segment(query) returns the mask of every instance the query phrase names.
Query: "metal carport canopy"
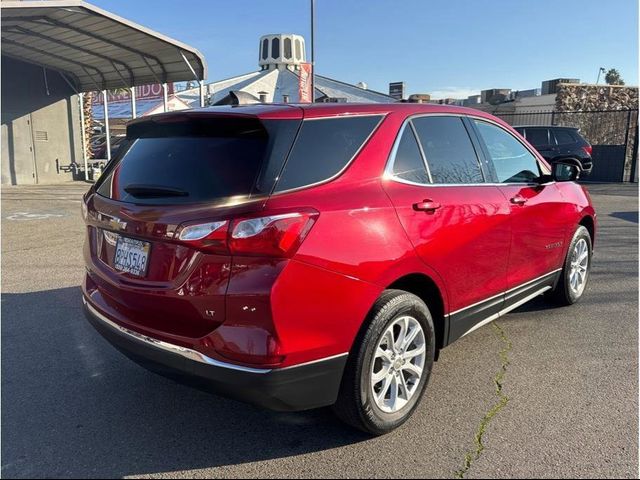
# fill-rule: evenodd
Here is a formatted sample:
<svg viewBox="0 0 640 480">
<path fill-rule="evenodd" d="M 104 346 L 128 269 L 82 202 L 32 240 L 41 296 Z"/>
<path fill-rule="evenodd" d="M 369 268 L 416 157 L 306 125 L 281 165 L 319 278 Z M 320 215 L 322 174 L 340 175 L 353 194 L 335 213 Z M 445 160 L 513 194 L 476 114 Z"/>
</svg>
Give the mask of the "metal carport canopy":
<svg viewBox="0 0 640 480">
<path fill-rule="evenodd" d="M 1 1 L 1 38 L 2 54 L 45 67 L 60 73 L 80 92 L 126 88 L 142 85 L 192 80 L 203 80 L 207 75 L 207 67 L 203 55 L 196 49 L 82 1 L 76 0 L 40 0 L 36 1 Z"/>
</svg>

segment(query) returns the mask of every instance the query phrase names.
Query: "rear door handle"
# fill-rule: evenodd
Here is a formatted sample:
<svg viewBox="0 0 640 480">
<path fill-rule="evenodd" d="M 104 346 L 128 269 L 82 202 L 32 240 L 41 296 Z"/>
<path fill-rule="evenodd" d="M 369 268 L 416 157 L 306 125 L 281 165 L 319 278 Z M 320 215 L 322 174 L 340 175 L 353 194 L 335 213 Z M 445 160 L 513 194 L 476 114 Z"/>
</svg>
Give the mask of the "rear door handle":
<svg viewBox="0 0 640 480">
<path fill-rule="evenodd" d="M 527 198 L 523 197 L 522 195 L 518 194 L 511 198 L 510 200 L 512 204 L 521 205 L 523 205 L 527 202 Z"/>
<path fill-rule="evenodd" d="M 442 207 L 439 203 L 434 201 L 430 199 L 426 199 L 421 202 L 413 204 L 413 208 L 418 211 L 433 212 L 437 209 Z"/>
</svg>

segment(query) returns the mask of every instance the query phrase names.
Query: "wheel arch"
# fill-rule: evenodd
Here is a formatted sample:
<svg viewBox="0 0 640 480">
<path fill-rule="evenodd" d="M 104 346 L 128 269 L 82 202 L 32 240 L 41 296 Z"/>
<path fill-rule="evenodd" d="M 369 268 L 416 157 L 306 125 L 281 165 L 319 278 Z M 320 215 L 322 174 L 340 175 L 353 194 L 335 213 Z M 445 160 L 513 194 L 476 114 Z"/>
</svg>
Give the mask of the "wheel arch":
<svg viewBox="0 0 640 480">
<path fill-rule="evenodd" d="M 406 291 L 415 295 L 425 302 L 431 312 L 436 332 L 436 345 L 437 351 L 445 347 L 448 335 L 448 325 L 445 310 L 444 297 L 437 284 L 433 279 L 423 273 L 412 273 L 403 276 L 397 279 L 387 286 L 386 289 L 396 289 Z"/>
<path fill-rule="evenodd" d="M 579 225 L 584 226 L 588 231 L 591 239 L 592 249 L 594 248 L 595 238 L 595 223 L 594 218 L 587 214 L 579 221 Z"/>
</svg>

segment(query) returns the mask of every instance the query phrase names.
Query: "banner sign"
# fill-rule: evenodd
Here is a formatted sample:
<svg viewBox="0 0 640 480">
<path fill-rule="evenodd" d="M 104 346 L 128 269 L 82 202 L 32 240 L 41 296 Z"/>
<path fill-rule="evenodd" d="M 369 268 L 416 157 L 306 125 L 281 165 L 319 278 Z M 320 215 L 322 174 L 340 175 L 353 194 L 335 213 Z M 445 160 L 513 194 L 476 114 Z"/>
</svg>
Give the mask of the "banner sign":
<svg viewBox="0 0 640 480">
<path fill-rule="evenodd" d="M 136 99 L 137 100 L 162 99 L 163 95 L 162 90 L 162 85 L 158 84 L 152 84 L 148 85 L 144 85 L 135 87 Z M 130 101 L 130 93 L 129 89 L 121 89 L 123 90 L 109 91 L 107 99 L 109 103 L 114 102 L 119 102 Z M 93 104 L 103 104 L 103 96 L 101 91 L 98 94 L 93 96 Z M 170 95 L 174 93 L 174 83 L 167 83 L 167 94 Z"/>
<path fill-rule="evenodd" d="M 394 82 L 389 84 L 389 96 L 397 100 L 402 100 L 405 95 L 405 82 Z"/>
<path fill-rule="evenodd" d="M 311 85 L 312 65 L 309 63 L 300 63 L 299 84 L 299 99 L 300 103 L 313 103 L 313 95 L 311 89 Z"/>
</svg>

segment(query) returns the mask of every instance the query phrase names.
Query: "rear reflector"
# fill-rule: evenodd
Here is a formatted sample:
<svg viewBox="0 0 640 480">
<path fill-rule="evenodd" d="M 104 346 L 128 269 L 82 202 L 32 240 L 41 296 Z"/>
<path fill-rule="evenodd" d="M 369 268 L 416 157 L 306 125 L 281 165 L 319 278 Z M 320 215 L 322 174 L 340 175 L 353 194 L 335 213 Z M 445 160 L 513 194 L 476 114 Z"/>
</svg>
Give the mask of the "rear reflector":
<svg viewBox="0 0 640 480">
<path fill-rule="evenodd" d="M 251 218 L 242 218 L 230 221 L 218 221 L 184 226 L 179 230 L 178 239 L 199 249 L 212 253 L 219 253 L 237 255 L 281 257 L 287 258 L 292 256 L 300 246 L 319 215 L 318 211 L 307 209 L 294 212 L 289 212 L 266 216 Z"/>
</svg>

